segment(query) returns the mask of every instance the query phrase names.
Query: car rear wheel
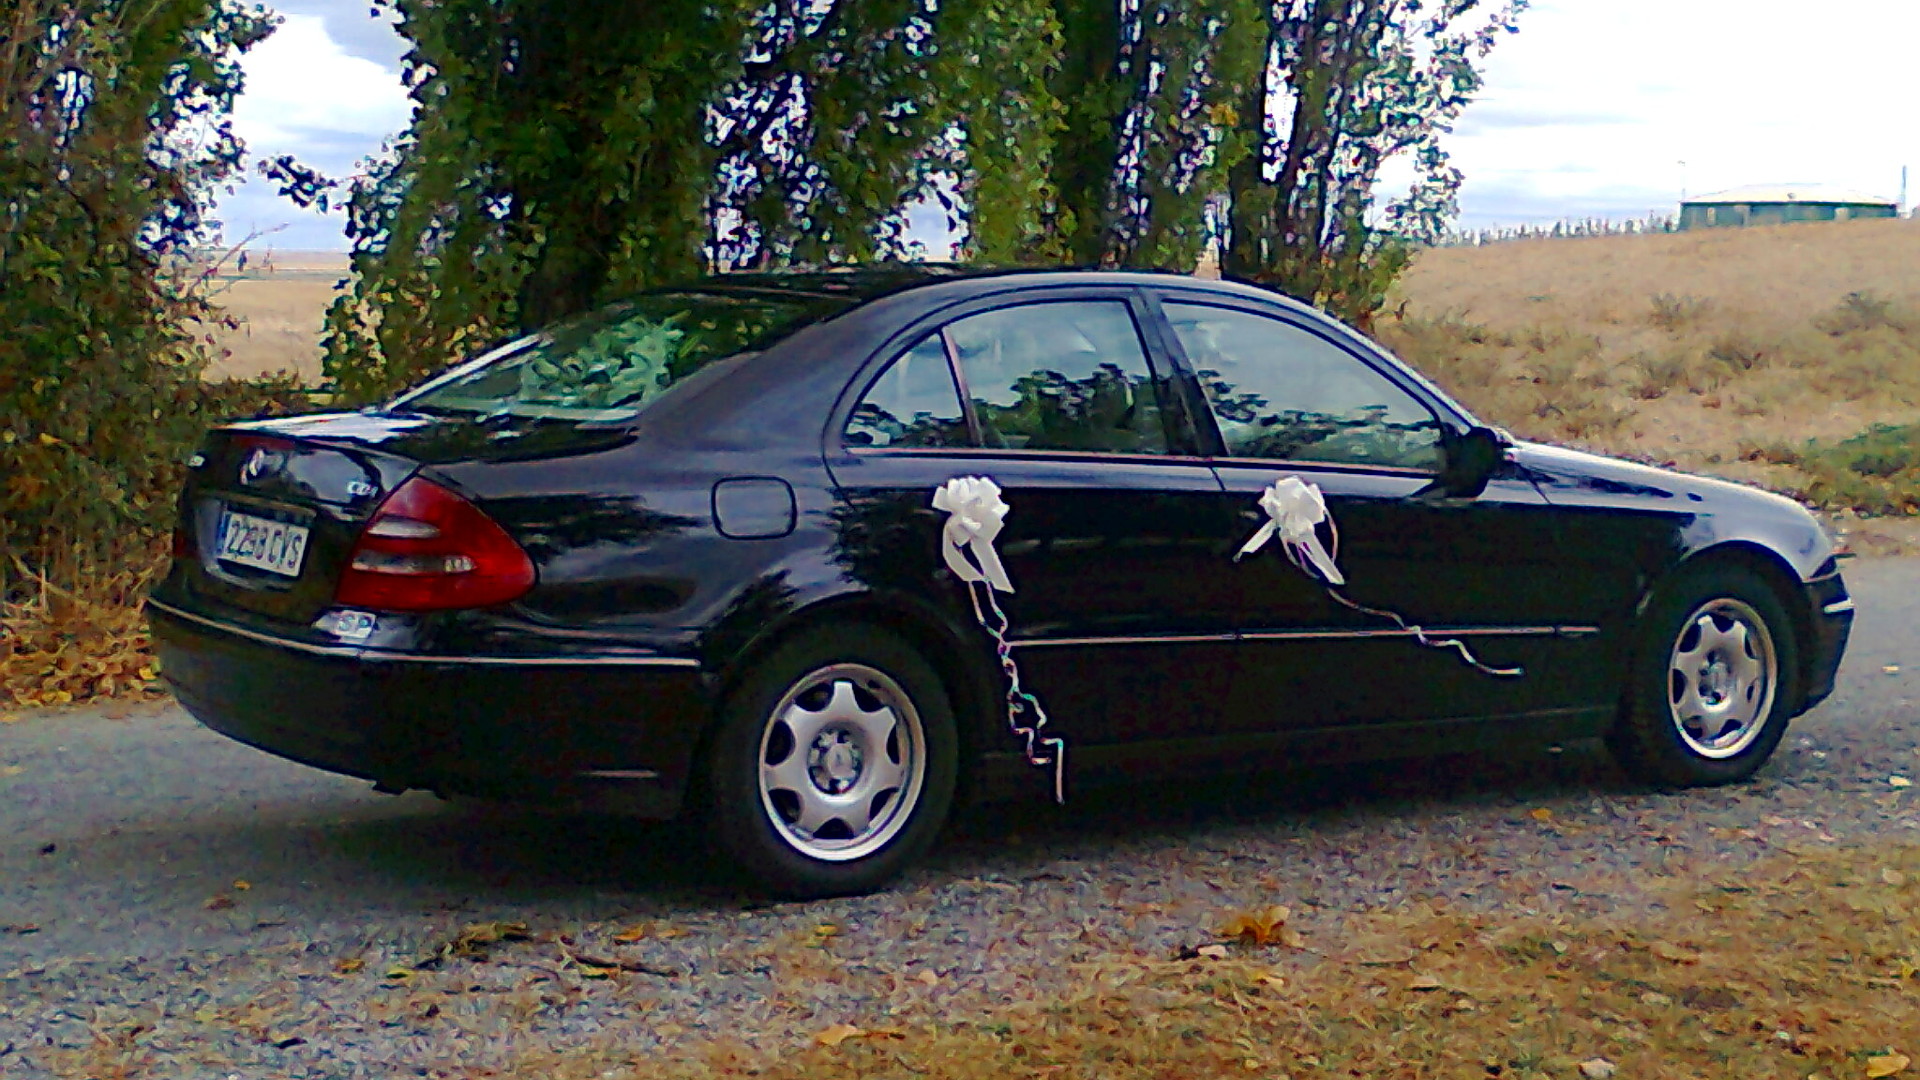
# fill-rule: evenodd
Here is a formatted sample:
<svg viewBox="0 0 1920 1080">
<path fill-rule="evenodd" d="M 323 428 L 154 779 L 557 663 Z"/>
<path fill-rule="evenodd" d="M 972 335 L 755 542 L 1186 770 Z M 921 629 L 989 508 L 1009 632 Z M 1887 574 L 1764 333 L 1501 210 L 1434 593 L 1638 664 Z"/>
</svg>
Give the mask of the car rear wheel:
<svg viewBox="0 0 1920 1080">
<path fill-rule="evenodd" d="M 1791 620 L 1776 593 L 1763 578 L 1744 568 L 1722 565 L 1687 573 L 1656 593 L 1643 616 L 1625 714 L 1609 742 L 1625 766 L 1651 782 L 1675 786 L 1722 784 L 1747 779 L 1769 759 L 1783 736 L 1796 700 L 1797 645 Z"/>
<path fill-rule="evenodd" d="M 725 701 L 704 762 L 703 808 L 709 833 L 734 870 L 758 891 L 787 898 L 802 899 L 868 892 L 885 884 L 925 850 L 940 829 L 952 801 L 957 766 L 955 730 L 949 697 L 932 667 L 896 636 L 862 625 L 827 627 L 790 640 L 759 660 Z"/>
</svg>

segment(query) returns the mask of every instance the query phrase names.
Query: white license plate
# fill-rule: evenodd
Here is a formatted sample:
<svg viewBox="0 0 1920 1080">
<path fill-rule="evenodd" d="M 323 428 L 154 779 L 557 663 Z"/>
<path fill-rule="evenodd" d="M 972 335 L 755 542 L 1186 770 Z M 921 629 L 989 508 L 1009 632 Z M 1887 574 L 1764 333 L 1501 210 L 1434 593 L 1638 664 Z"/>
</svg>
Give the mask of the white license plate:
<svg viewBox="0 0 1920 1080">
<path fill-rule="evenodd" d="M 222 561 L 263 570 L 288 577 L 299 577 L 310 530 L 305 526 L 224 510 L 220 523 L 217 557 Z"/>
</svg>

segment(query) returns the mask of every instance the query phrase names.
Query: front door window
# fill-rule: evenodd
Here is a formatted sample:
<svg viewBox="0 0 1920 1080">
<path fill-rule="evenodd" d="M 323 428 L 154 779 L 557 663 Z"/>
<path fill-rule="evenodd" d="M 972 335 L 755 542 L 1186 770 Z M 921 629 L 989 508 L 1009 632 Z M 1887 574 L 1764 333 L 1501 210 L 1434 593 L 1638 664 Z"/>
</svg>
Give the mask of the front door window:
<svg viewBox="0 0 1920 1080">
<path fill-rule="evenodd" d="M 1305 328 L 1263 315 L 1211 305 L 1168 303 L 1164 308 L 1217 421 L 1228 453 L 1232 457 L 1390 467 L 1436 471 L 1440 465 L 1440 421 L 1426 405 L 1347 349 Z"/>
</svg>

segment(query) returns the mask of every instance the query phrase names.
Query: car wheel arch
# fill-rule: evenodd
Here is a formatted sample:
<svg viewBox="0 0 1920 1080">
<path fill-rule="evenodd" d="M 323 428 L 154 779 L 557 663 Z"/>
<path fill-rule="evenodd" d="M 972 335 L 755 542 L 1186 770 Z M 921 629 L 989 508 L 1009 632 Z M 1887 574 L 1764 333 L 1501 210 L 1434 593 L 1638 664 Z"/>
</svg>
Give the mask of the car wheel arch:
<svg viewBox="0 0 1920 1080">
<path fill-rule="evenodd" d="M 926 601 L 897 594 L 862 592 L 829 596 L 787 614 L 756 632 L 713 675 L 712 684 L 716 701 L 731 693 L 751 666 L 787 641 L 828 624 L 860 623 L 900 635 L 934 668 L 947 692 L 958 724 L 964 763 L 987 749 L 999 698 L 994 681 L 998 673 L 988 644 Z M 961 777 L 963 790 L 967 775 Z"/>
<path fill-rule="evenodd" d="M 1797 642 L 1804 644 L 1813 638 L 1813 614 L 1797 574 L 1789 562 L 1777 552 L 1761 544 L 1744 540 L 1728 540 L 1691 553 L 1643 593 L 1635 608 L 1636 619 L 1645 613 L 1655 590 L 1680 575 L 1699 572 L 1711 567 L 1736 566 L 1752 572 L 1769 586 L 1790 620 L 1790 629 Z M 1797 650 L 1794 678 L 1795 696 L 1804 694 L 1811 673 L 1812 651 L 1803 647 Z"/>
</svg>

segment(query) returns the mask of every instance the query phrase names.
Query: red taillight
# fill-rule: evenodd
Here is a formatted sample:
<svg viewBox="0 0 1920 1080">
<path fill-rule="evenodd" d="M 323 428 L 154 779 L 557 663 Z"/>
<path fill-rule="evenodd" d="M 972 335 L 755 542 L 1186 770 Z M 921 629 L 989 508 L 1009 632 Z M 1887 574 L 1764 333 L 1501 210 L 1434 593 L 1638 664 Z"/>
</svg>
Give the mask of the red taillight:
<svg viewBox="0 0 1920 1080">
<path fill-rule="evenodd" d="M 341 606 L 382 611 L 420 611 L 486 607 L 508 602 L 525 594 L 535 582 L 534 566 L 524 550 L 497 524 L 469 501 L 435 483 L 416 477 L 405 482 L 380 505 L 358 539 L 336 589 L 336 603 Z"/>
</svg>

